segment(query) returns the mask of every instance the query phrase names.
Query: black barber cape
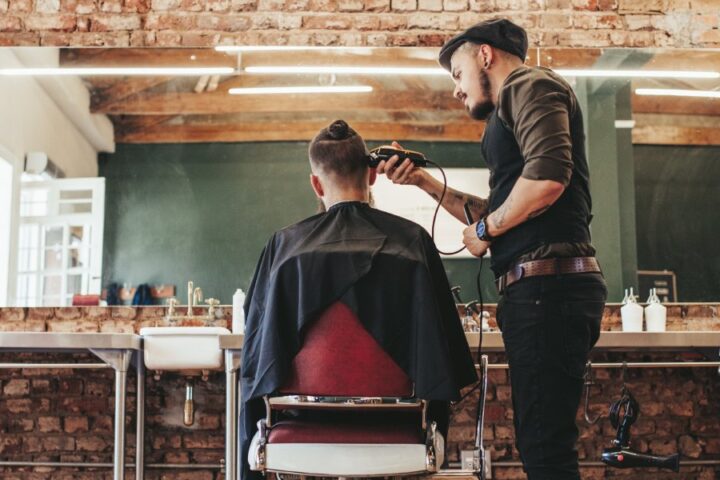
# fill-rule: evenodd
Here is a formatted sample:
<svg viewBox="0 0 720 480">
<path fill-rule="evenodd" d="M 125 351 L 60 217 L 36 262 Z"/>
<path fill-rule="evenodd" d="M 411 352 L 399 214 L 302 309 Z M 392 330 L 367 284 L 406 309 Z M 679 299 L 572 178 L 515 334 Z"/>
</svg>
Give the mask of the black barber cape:
<svg viewBox="0 0 720 480">
<path fill-rule="evenodd" d="M 366 329 L 413 381 L 417 398 L 446 401 L 457 400 L 461 388 L 477 380 L 475 369 L 442 263 L 434 243 L 426 231 L 415 223 L 373 208 L 361 202 L 344 202 L 331 207 L 328 212 L 316 215 L 275 233 L 264 248 L 248 292 L 245 304 L 246 328 L 242 355 L 241 378 L 240 444 L 242 479 L 258 478 L 249 469 L 247 458 L 250 442 L 257 429 L 256 422 L 265 416 L 262 396 L 276 391 L 284 382 L 291 363 L 301 346 L 303 328 L 336 301 L 341 301 L 353 311 Z"/>
</svg>

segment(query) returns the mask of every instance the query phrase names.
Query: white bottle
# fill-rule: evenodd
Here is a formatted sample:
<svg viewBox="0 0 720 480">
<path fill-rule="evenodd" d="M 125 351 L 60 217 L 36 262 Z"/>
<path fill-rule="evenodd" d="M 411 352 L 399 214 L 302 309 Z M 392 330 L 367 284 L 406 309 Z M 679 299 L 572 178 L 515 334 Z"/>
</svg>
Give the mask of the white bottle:
<svg viewBox="0 0 720 480">
<path fill-rule="evenodd" d="M 245 302 L 245 294 L 242 289 L 237 289 L 233 297 L 232 320 L 232 334 L 244 334 L 245 326 L 245 319 L 243 306 Z"/>
<path fill-rule="evenodd" d="M 633 289 L 631 286 L 629 296 L 626 292 L 626 296 L 623 302 L 624 304 L 621 308 L 622 329 L 626 332 L 642 332 L 643 328 L 643 308 L 637 303 L 636 298 L 633 293 Z"/>
<path fill-rule="evenodd" d="M 666 331 L 666 326 L 667 310 L 665 306 L 661 304 L 660 300 L 656 293 L 656 289 L 650 289 L 650 295 L 647 302 L 648 304 L 645 308 L 645 312 L 646 328 L 648 332 L 662 332 Z"/>
</svg>

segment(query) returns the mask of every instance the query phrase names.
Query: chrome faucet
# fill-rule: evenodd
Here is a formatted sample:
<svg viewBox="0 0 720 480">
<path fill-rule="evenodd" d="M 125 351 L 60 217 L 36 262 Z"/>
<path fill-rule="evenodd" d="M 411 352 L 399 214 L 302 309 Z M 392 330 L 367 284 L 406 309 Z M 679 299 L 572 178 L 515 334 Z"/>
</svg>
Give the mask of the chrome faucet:
<svg viewBox="0 0 720 480">
<path fill-rule="evenodd" d="M 199 304 L 203 299 L 203 295 L 202 291 L 200 287 L 194 288 L 193 289 L 194 285 L 192 281 L 188 281 L 188 297 L 187 316 L 192 318 L 193 314 L 193 307 Z"/>
</svg>

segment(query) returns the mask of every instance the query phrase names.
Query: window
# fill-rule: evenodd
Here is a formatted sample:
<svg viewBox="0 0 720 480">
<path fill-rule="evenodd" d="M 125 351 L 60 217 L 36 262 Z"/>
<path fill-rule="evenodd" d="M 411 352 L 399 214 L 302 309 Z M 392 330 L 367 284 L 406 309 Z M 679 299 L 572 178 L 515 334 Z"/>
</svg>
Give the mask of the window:
<svg viewBox="0 0 720 480">
<path fill-rule="evenodd" d="M 18 235 L 17 264 L 16 304 L 24 306 L 60 306 L 71 305 L 73 294 L 100 294 L 101 288 L 102 247 L 104 207 L 104 178 L 79 178 L 23 183 L 20 194 L 20 223 Z"/>
<path fill-rule="evenodd" d="M 8 286 L 11 278 L 10 273 L 11 243 L 13 227 L 15 223 L 13 204 L 13 168 L 12 163 L 0 155 L 0 307 L 7 306 L 7 300 Z"/>
</svg>

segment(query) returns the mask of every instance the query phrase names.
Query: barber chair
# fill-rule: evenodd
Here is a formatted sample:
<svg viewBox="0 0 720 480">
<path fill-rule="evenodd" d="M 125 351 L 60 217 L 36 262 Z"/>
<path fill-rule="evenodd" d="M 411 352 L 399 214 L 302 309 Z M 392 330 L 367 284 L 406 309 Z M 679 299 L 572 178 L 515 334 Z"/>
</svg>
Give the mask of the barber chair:
<svg viewBox="0 0 720 480">
<path fill-rule="evenodd" d="M 286 382 L 275 395 L 265 397 L 266 417 L 258 422 L 258 431 L 253 439 L 248 456 L 251 469 L 268 473 L 286 473 L 311 476 L 354 477 L 418 475 L 436 472 L 444 460 L 444 439 L 433 422 L 427 420 L 428 402 L 415 397 L 411 380 L 363 327 L 350 309 L 342 303 L 334 303 L 306 330 L 301 350 L 293 360 L 291 372 Z"/>
</svg>

